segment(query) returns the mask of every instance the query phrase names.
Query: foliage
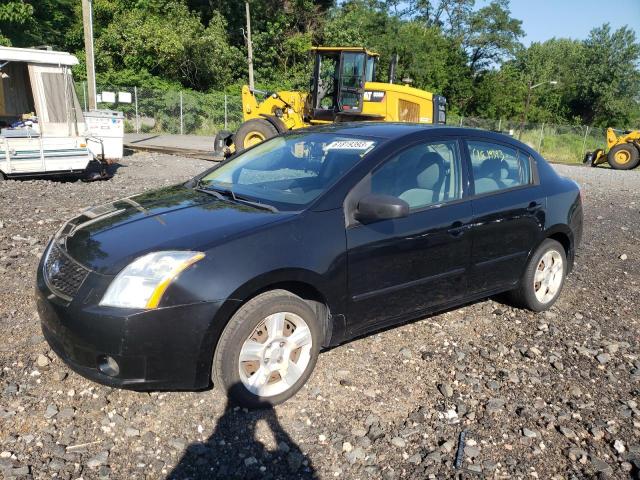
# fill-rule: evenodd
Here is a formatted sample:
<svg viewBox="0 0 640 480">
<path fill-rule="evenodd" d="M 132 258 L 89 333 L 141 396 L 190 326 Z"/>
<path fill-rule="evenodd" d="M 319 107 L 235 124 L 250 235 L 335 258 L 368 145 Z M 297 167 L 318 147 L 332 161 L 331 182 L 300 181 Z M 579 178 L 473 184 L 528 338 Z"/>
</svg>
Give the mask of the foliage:
<svg viewBox="0 0 640 480">
<path fill-rule="evenodd" d="M 612 30 L 608 24 L 594 29 L 586 40 L 553 39 L 524 48 L 522 22 L 511 15 L 508 0 L 379 0 L 250 0 L 256 86 L 267 90 L 307 88 L 312 65 L 307 51 L 311 45 L 362 45 L 379 52 L 378 79 L 385 82 L 391 55 L 399 54 L 398 79 L 410 78 L 413 86 L 446 95 L 451 113 L 517 120 L 522 115 L 528 93 L 531 99 L 528 117 L 533 122 L 585 124 L 633 128 L 640 122 L 640 46 L 631 28 Z M 99 84 L 126 85 L 149 89 L 187 89 L 196 92 L 216 91 L 237 92 L 247 78 L 244 0 L 93 0 L 97 75 Z M 0 4 L 0 44 L 19 46 L 51 45 L 75 53 L 82 63 L 73 70 L 78 79 L 84 78 L 83 32 L 80 0 L 6 0 Z M 529 92 L 530 85 L 542 84 Z M 172 101 L 164 98 L 164 106 Z"/>
<path fill-rule="evenodd" d="M 137 95 L 138 118 L 140 119 L 139 130 L 146 133 L 151 132 L 179 134 L 181 130 L 180 121 L 182 117 L 182 133 L 188 134 L 213 135 L 224 128 L 224 112 L 225 94 L 221 92 L 212 92 L 180 91 L 176 89 L 152 89 L 145 87 L 139 88 L 135 91 L 131 88 L 122 88 L 119 84 L 100 84 L 100 91 L 127 91 L 133 95 Z M 241 122 L 242 116 L 240 97 L 239 93 L 226 95 L 228 104 L 228 129 L 235 131 Z M 103 108 L 108 108 L 124 112 L 125 117 L 125 127 L 128 133 L 136 131 L 136 108 L 135 103 L 116 103 L 114 104 L 102 104 Z M 83 104 L 84 95 L 82 83 L 76 83 L 78 97 Z"/>
<path fill-rule="evenodd" d="M 65 35 L 67 30 L 71 28 L 74 21 L 74 8 L 75 0 L 9 0 L 0 5 L 0 36 L 9 37 L 11 46 L 22 47 L 49 45 L 59 47 L 65 46 L 66 42 Z"/>
<path fill-rule="evenodd" d="M 584 76 L 576 78 L 576 95 L 572 100 L 571 105 L 584 122 L 604 126 L 608 125 L 622 127 L 640 119 L 639 111 L 640 73 L 637 66 L 640 59 L 640 47 L 633 31 L 625 26 L 612 33 L 610 25 L 606 24 L 593 30 L 584 45 L 584 61 L 587 68 Z"/>
<path fill-rule="evenodd" d="M 511 17 L 508 5 L 508 0 L 494 0 L 488 5 L 471 14 L 467 26 L 461 27 L 464 47 L 469 51 L 471 69 L 475 70 L 486 68 L 501 62 L 507 57 L 513 55 L 520 45 L 519 39 L 524 33 L 521 27 L 522 22 Z"/>
<path fill-rule="evenodd" d="M 0 5 L 0 45 L 9 46 L 13 45 L 10 37 L 14 37 L 14 41 L 17 40 L 19 30 L 24 27 L 33 13 L 33 8 L 31 5 L 19 0 L 14 0 L 7 3 Z"/>
<path fill-rule="evenodd" d="M 184 85 L 200 90 L 223 87 L 231 82 L 234 62 L 239 56 L 236 50 L 229 45 L 226 36 L 226 25 L 221 15 L 217 14 L 211 19 L 207 28 L 203 25 L 197 15 L 189 11 L 185 4 L 178 2 L 149 2 L 150 6 L 146 9 L 140 8 L 120 11 L 115 14 L 113 20 L 96 41 L 96 51 L 106 52 L 97 58 L 98 66 L 106 70 L 117 70 L 126 69 L 148 73 L 171 79 L 178 79 Z"/>
</svg>

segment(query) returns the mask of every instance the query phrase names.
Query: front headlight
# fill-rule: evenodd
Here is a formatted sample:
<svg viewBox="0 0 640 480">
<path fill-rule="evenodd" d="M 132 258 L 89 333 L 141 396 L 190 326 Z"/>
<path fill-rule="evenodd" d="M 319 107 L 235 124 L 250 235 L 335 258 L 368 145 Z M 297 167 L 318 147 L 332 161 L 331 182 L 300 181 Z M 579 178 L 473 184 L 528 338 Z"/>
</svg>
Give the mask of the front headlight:
<svg viewBox="0 0 640 480">
<path fill-rule="evenodd" d="M 173 279 L 181 272 L 204 257 L 204 253 L 188 251 L 163 251 L 150 253 L 135 260 L 121 271 L 111 283 L 100 302 L 100 306 L 108 306 L 130 308 L 156 308 L 165 291 Z"/>
</svg>

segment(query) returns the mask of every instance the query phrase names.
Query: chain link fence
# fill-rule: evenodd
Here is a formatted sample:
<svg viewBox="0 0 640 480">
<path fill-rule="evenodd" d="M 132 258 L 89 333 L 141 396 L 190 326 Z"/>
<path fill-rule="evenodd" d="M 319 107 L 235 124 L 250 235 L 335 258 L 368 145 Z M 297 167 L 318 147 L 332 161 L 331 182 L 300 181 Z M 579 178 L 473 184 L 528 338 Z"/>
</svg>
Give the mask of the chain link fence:
<svg viewBox="0 0 640 480">
<path fill-rule="evenodd" d="M 606 144 L 606 129 L 577 125 L 558 125 L 546 123 L 526 123 L 522 126 L 520 120 L 495 120 L 472 117 L 465 117 L 450 115 L 447 124 L 482 129 L 499 132 L 513 137 L 522 141 L 536 150 L 549 160 L 564 163 L 578 163 L 583 161 L 585 154 L 598 148 L 603 148 Z"/>
<path fill-rule="evenodd" d="M 102 101 L 98 103 L 99 108 L 123 111 L 125 118 L 125 133 L 156 133 L 202 135 L 214 135 L 221 130 L 235 131 L 242 122 L 242 104 L 240 95 L 221 92 L 202 93 L 189 90 L 159 90 L 143 88 L 99 85 L 97 89 Z M 546 158 L 552 161 L 567 163 L 577 163 L 582 161 L 586 152 L 606 146 L 606 129 L 587 126 L 526 123 L 522 129 L 519 120 L 491 119 L 458 116 L 451 114 L 448 118 L 448 124 L 500 132 L 518 138 L 538 151 Z M 87 90 L 85 82 L 77 82 L 76 87 L 79 100 L 85 111 L 87 107 Z"/>
<path fill-rule="evenodd" d="M 98 108 L 122 111 L 125 117 L 125 133 L 159 133 L 191 135 L 214 135 L 221 130 L 235 131 L 242 121 L 242 107 L 240 94 L 233 95 L 222 92 L 212 92 L 206 93 L 187 90 L 160 90 L 132 87 L 116 87 L 99 85 L 97 89 L 98 93 Z M 85 82 L 77 82 L 76 89 L 81 106 L 87 111 L 87 91 Z"/>
</svg>

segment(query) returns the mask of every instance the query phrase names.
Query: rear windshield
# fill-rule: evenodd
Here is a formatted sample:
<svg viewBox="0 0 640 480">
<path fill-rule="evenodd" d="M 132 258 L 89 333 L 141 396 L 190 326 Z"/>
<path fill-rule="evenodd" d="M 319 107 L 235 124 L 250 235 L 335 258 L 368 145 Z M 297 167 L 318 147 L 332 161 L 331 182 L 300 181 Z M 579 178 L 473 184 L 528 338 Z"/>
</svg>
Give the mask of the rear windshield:
<svg viewBox="0 0 640 480">
<path fill-rule="evenodd" d="M 326 133 L 311 133 L 305 132 L 271 139 L 226 162 L 201 179 L 200 187 L 215 190 L 228 190 L 239 196 L 274 206 L 280 210 L 298 210 L 315 200 L 359 161 L 377 146 L 376 140 Z"/>
</svg>

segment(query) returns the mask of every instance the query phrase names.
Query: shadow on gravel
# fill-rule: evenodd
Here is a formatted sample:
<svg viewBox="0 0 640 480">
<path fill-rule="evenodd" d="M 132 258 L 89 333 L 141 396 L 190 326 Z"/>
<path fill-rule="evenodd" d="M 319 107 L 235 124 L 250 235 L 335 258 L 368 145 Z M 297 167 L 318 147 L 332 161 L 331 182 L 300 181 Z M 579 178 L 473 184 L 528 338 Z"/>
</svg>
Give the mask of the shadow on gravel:
<svg viewBox="0 0 640 480">
<path fill-rule="evenodd" d="M 272 406 L 268 404 L 261 405 L 259 410 L 246 411 L 234 406 L 228 398 L 223 416 L 219 420 L 213 433 L 205 442 L 199 442 L 189 445 L 173 471 L 168 476 L 166 480 L 242 479 L 318 479 L 310 459 L 306 457 L 282 427 Z M 256 436 L 257 424 L 264 421 L 277 445 L 276 449 L 270 451 Z M 238 384 L 234 388 L 245 388 Z"/>
</svg>

